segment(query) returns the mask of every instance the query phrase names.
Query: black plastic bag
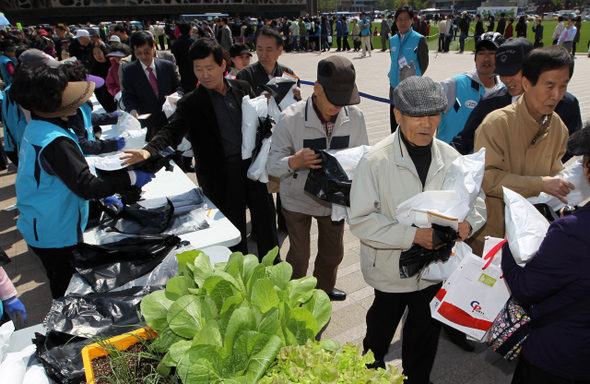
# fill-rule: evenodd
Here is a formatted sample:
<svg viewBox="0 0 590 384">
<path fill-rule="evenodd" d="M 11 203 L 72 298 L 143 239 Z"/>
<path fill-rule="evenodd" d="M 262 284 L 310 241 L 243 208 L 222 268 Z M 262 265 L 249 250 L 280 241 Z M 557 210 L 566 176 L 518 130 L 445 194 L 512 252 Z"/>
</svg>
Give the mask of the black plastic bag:
<svg viewBox="0 0 590 384">
<path fill-rule="evenodd" d="M 122 233 L 131 234 L 139 234 L 143 235 L 150 234 L 158 234 L 167 229 L 171 218 L 174 212 L 173 204 L 167 198 L 167 205 L 160 207 L 147 209 L 138 204 L 134 204 L 130 206 L 125 206 L 118 215 L 113 215 L 109 214 L 104 216 L 101 222 L 101 228 L 107 227 Z"/>
<path fill-rule="evenodd" d="M 321 161 L 321 168 L 317 169 L 310 169 L 304 188 L 305 191 L 320 199 L 328 202 L 350 207 L 350 191 L 352 183 L 336 158 L 323 150 L 315 152 L 320 154 Z"/>
<path fill-rule="evenodd" d="M 252 153 L 252 159 L 255 159 L 258 155 L 261 149 L 264 140 L 272 135 L 272 129 L 276 122 L 268 115 L 264 118 L 258 117 L 259 125 L 257 130 L 256 135 L 255 147 Z"/>
<path fill-rule="evenodd" d="M 147 159 L 131 165 L 126 168 L 128 170 L 135 170 L 139 169 L 149 173 L 155 174 L 161 169 L 165 167 L 167 171 L 172 171 L 173 167 L 170 163 L 170 161 L 175 154 L 175 150 L 171 147 L 167 147 L 159 153 L 151 156 Z"/>
<path fill-rule="evenodd" d="M 74 252 L 74 266 L 79 274 L 88 282 L 95 292 L 100 293 L 106 292 L 119 287 L 152 271 L 177 245 L 181 241 L 179 237 L 173 235 L 169 236 L 151 235 L 146 236 L 127 238 L 111 244 L 99 245 L 80 244 Z"/>
<path fill-rule="evenodd" d="M 429 250 L 419 245 L 415 244 L 408 250 L 401 253 L 399 261 L 399 268 L 400 278 L 408 278 L 413 276 L 420 272 L 424 267 L 431 263 L 439 260 L 445 262 L 450 258 L 455 239 L 459 238 L 458 232 L 450 227 L 433 224 L 432 227 L 434 229 L 433 238 L 434 249 L 443 244 L 447 244 L 440 248 L 435 250 Z"/>
<path fill-rule="evenodd" d="M 46 329 L 75 335 L 88 336 L 94 335 L 113 336 L 121 334 L 140 327 L 143 319 L 140 313 L 140 303 L 143 297 L 152 292 L 161 289 L 161 287 L 135 287 L 122 291 L 82 295 L 74 294 L 53 300 L 51 308 L 44 321 Z"/>
<path fill-rule="evenodd" d="M 85 382 L 85 373 L 81 351 L 87 345 L 93 342 L 91 339 L 73 336 L 69 334 L 58 332 L 50 331 L 45 335 L 35 332 L 35 337 L 32 341 L 37 347 L 35 356 L 40 363 L 44 366 L 47 376 L 58 383 L 69 384 L 76 384 Z"/>
<path fill-rule="evenodd" d="M 534 204 L 534 206 L 550 223 L 557 219 L 559 217 L 555 211 L 545 203 L 541 203 L 537 204 Z"/>
<path fill-rule="evenodd" d="M 11 260 L 3 249 L 0 246 L 0 267 L 5 265 L 11 262 Z"/>
</svg>

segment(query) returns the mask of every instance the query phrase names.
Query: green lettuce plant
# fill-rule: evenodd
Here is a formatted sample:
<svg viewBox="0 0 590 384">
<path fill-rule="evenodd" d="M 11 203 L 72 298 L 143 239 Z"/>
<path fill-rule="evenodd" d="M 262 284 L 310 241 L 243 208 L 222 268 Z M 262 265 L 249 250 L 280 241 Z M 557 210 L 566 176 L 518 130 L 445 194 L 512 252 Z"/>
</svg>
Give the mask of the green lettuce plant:
<svg viewBox="0 0 590 384">
<path fill-rule="evenodd" d="M 368 383 L 401 384 L 406 377 L 397 373 L 397 369 L 390 366 L 390 372 L 383 369 L 367 369 L 366 364 L 374 362 L 374 357 L 371 351 L 364 355 L 360 354 L 358 346 L 348 343 L 343 346 L 341 351 L 337 352 L 340 347 L 336 341 L 328 340 L 323 340 L 319 342 L 309 340 L 304 345 L 290 346 L 283 347 L 280 351 L 275 362 L 267 371 L 259 382 L 261 384 L 295 384 L 299 383 L 306 384 L 363 384 Z"/>
<path fill-rule="evenodd" d="M 314 337 L 330 318 L 332 308 L 329 298 L 325 292 L 315 289 L 317 280 L 310 276 L 291 281 L 292 266 L 285 262 L 272 265 L 278 251 L 275 247 L 261 262 L 253 255 L 232 254 L 227 263 L 219 263 L 212 267 L 208 256 L 200 251 L 189 251 L 178 255 L 180 275 L 169 280 L 165 290 L 151 293 L 142 300 L 141 310 L 147 324 L 159 334 L 151 347 L 156 351 L 167 352 L 159 366 L 158 371 L 165 376 L 175 367 L 176 373 L 185 384 L 215 383 L 256 383 L 272 363 L 282 346 L 299 345 Z"/>
</svg>

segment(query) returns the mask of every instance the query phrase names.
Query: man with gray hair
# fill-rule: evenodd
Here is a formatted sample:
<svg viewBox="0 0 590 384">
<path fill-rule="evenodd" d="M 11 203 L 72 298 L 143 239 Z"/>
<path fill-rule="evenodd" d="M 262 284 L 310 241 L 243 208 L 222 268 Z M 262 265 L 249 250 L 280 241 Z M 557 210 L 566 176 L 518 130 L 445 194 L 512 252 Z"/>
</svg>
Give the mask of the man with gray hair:
<svg viewBox="0 0 590 384">
<path fill-rule="evenodd" d="M 312 96 L 289 107 L 282 113 L 272 136 L 272 144 L 267 166 L 269 175 L 281 178 L 280 195 L 290 242 L 290 247 L 286 259 L 293 267 L 293 280 L 306 276 L 310 257 L 310 231 L 312 218 L 316 219 L 318 227 L 318 251 L 315 262 L 313 275 L 317 278 L 317 288 L 325 291 L 332 300 L 345 300 L 347 293 L 335 288 L 338 266 L 342 260 L 344 252 L 343 245 L 344 219 L 337 222 L 331 220 L 332 205 L 304 192 L 304 188 L 310 169 L 322 168 L 320 156 L 316 151 L 322 150 L 350 148 L 369 144 L 363 113 L 354 104 L 360 104 L 360 98 L 355 82 L 356 74 L 353 64 L 349 59 L 339 56 L 331 56 L 318 63 L 317 79 Z"/>
<path fill-rule="evenodd" d="M 394 90 L 394 111 L 399 127 L 394 133 L 374 146 L 361 160 L 356 170 L 351 192 L 350 231 L 361 240 L 360 260 L 361 268 L 365 281 L 374 288 L 375 296 L 374 301 L 366 316 L 367 330 L 363 343 L 364 352 L 372 351 L 376 360 L 369 368 L 385 368 L 384 360 L 398 325 L 407 307 L 407 316 L 403 329 L 402 360 L 403 374 L 408 376 L 406 383 L 428 384 L 437 348 L 441 323 L 431 318 L 429 304 L 441 287 L 441 282 L 424 281 L 417 275 L 407 278 L 400 278 L 400 256 L 415 245 L 431 250 L 435 248 L 433 228 L 419 228 L 402 224 L 398 221 L 396 208 L 399 204 L 424 191 L 440 190 L 447 172 L 452 163 L 460 154 L 448 145 L 434 137 L 447 103 L 447 99 L 440 85 L 427 77 L 412 76 L 402 81 Z M 485 223 L 485 202 L 478 196 L 473 209 L 465 221 L 458 224 L 458 241 L 464 241 Z"/>
</svg>

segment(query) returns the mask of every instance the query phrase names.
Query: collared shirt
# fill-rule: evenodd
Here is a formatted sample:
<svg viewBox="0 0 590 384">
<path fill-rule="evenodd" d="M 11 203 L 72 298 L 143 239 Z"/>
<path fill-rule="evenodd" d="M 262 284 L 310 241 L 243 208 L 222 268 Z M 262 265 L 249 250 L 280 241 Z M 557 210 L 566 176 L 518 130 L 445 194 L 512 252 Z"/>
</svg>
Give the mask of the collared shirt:
<svg viewBox="0 0 590 384">
<path fill-rule="evenodd" d="M 331 138 L 337 117 L 338 115 L 331 116 L 331 120 L 325 120 L 322 113 L 321 112 L 318 108 L 316 102 L 316 97 L 315 94 L 312 98 L 312 104 L 313 108 L 321 123 L 326 133 L 328 140 L 328 142 Z"/>
<path fill-rule="evenodd" d="M 150 75 L 148 69 L 147 71 L 148 66 L 147 66 L 142 62 L 140 62 L 141 65 L 145 75 L 150 83 L 151 85 L 150 79 Z M 156 78 L 157 80 L 157 73 L 154 59 L 152 59 L 151 65 L 148 67 L 152 68 L 152 71 L 154 75 Z"/>
<path fill-rule="evenodd" d="M 230 157 L 242 154 L 241 153 L 242 136 L 241 132 L 242 118 L 241 109 L 238 102 L 233 94 L 231 85 L 224 79 L 225 84 L 227 88 L 225 95 L 213 90 L 207 89 L 210 98 L 214 108 L 217 119 L 222 141 L 225 156 Z"/>
</svg>

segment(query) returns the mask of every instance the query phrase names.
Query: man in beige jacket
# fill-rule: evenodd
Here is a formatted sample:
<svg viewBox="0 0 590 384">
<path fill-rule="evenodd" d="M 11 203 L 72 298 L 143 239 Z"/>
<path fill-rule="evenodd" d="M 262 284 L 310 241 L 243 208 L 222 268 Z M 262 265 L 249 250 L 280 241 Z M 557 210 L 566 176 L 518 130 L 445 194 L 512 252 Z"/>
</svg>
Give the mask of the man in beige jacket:
<svg viewBox="0 0 590 384">
<path fill-rule="evenodd" d="M 474 237 L 470 243 L 475 253 L 481 255 L 485 236 L 504 238 L 505 234 L 504 207 L 502 187 L 509 188 L 526 198 L 538 195 L 542 192 L 552 195 L 567 203 L 566 196 L 574 188 L 572 184 L 554 176 L 563 169 L 562 158 L 566 150 L 566 143 L 569 136 L 567 128 L 554 110 L 566 92 L 573 72 L 574 61 L 564 48 L 556 46 L 532 50 L 523 60 L 522 70 L 524 94 L 517 102 L 491 113 L 485 118 L 475 134 L 475 151 L 486 147 L 486 164 L 482 187 L 486 194 L 486 202 L 488 217 L 486 224 Z"/>
</svg>

